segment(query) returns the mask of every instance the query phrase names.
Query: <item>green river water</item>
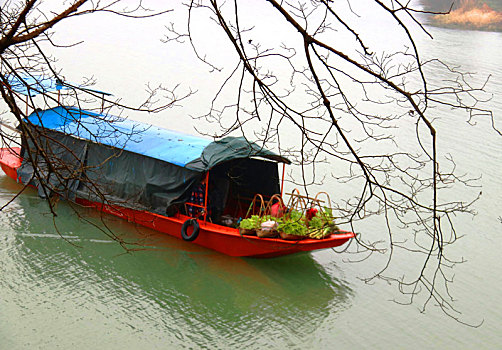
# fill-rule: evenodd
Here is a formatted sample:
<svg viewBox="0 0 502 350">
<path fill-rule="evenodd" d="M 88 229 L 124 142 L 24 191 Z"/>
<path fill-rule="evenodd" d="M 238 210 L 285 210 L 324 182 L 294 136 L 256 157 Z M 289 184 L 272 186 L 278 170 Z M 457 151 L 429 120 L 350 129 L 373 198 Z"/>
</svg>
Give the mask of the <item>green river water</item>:
<svg viewBox="0 0 502 350">
<path fill-rule="evenodd" d="M 456 224 L 463 237 L 455 244 L 454 253 L 468 261 L 456 267 L 455 280 L 451 290 L 464 321 L 482 326 L 476 328 L 465 326 L 448 317 L 432 304 L 424 314 L 420 312 L 420 305 L 402 306 L 391 301 L 400 294 L 395 287 L 382 283 L 366 285 L 359 279 L 372 271 L 372 260 L 349 264 L 349 256 L 331 250 L 264 260 L 228 257 L 120 220 L 85 209 L 76 210 L 86 221 L 80 220 L 67 202 L 58 203 L 57 231 L 46 204 L 29 188 L 0 213 L 0 349 L 316 349 L 496 349 L 502 347 L 501 265 L 502 217 L 502 138 L 492 131 L 488 121 L 481 121 L 475 126 L 467 126 L 464 118 L 452 117 L 445 110 L 437 125 L 442 136 L 440 147 L 455 155 L 460 170 L 481 177 L 482 197 L 474 206 L 479 215 L 460 219 Z M 488 88 L 494 93 L 490 106 L 499 117 L 502 113 L 502 34 L 430 28 L 436 40 L 424 43 L 427 55 L 436 55 L 469 71 L 492 76 Z M 138 251 L 127 253 L 103 233 L 104 223 L 112 230 L 132 241 L 138 242 Z M 2 174 L 0 178 L 0 205 L 6 204 L 22 187 Z M 367 233 L 379 229 L 368 225 Z"/>
</svg>

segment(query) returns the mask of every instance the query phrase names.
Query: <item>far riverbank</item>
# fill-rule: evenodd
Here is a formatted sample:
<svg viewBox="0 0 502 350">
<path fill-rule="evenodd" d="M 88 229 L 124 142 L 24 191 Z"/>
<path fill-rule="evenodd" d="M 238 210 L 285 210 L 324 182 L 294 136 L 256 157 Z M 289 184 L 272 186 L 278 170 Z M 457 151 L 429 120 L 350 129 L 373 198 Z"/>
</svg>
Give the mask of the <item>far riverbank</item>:
<svg viewBox="0 0 502 350">
<path fill-rule="evenodd" d="M 442 15 L 430 15 L 428 19 L 429 24 L 440 27 L 473 30 L 502 32 L 502 2 L 495 0 L 464 0 L 456 1 L 449 12 L 452 0 L 421 0 L 424 10 L 439 13 L 439 12 L 450 13 Z"/>
</svg>

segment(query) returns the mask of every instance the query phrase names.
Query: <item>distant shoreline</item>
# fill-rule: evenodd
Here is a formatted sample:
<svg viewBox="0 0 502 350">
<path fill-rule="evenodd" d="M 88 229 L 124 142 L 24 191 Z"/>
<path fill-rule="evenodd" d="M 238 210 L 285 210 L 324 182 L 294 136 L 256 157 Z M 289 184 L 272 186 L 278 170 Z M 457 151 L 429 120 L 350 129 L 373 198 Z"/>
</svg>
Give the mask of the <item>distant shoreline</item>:
<svg viewBox="0 0 502 350">
<path fill-rule="evenodd" d="M 476 31 L 495 32 L 502 32 L 502 28 L 498 28 L 480 27 L 472 26 L 461 24 L 453 24 L 441 23 L 440 21 L 434 20 L 430 15 L 429 20 L 426 24 L 432 26 L 440 28 L 451 29 L 472 30 Z"/>
<path fill-rule="evenodd" d="M 456 29 L 485 31 L 498 32 L 502 32 L 502 5 L 495 1 L 485 0 L 461 0 L 456 2 L 450 13 L 443 15 L 428 15 L 428 24 L 436 27 Z M 420 0 L 426 11 L 437 12 L 447 12 L 451 4 L 451 0 Z"/>
</svg>

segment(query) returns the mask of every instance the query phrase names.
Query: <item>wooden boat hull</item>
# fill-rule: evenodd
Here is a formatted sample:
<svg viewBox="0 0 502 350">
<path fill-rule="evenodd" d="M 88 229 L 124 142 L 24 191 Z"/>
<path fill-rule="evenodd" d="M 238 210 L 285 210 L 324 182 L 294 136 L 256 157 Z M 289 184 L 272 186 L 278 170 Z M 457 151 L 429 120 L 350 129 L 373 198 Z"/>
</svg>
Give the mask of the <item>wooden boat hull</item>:
<svg viewBox="0 0 502 350">
<path fill-rule="evenodd" d="M 267 258 L 302 252 L 336 247 L 345 243 L 350 239 L 354 237 L 354 233 L 343 231 L 323 239 L 306 239 L 298 241 L 285 240 L 277 238 L 261 238 L 254 236 L 241 236 L 237 229 L 214 224 L 207 222 L 199 221 L 200 230 L 198 236 L 193 243 L 219 252 L 231 256 Z M 178 214 L 172 217 L 163 216 L 155 213 L 116 206 L 105 205 L 101 203 L 93 202 L 77 197 L 76 203 L 88 207 L 92 207 L 103 212 L 119 217 L 123 219 L 181 239 L 181 228 L 184 222 L 190 218 L 184 215 Z M 19 155 L 20 148 L 0 148 L 0 165 L 6 174 L 18 182 L 17 171 L 22 161 Z"/>
</svg>

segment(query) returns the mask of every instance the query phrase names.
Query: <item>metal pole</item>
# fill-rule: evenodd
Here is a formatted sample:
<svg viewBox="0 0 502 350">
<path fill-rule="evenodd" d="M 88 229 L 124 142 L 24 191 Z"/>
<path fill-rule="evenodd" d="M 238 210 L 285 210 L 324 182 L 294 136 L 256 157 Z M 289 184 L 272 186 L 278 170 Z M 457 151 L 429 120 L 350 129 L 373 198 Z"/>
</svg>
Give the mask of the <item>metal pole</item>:
<svg viewBox="0 0 502 350">
<path fill-rule="evenodd" d="M 284 162 L 283 165 L 282 177 L 281 184 L 281 198 L 283 197 L 284 183 L 285 167 L 286 164 Z"/>
<path fill-rule="evenodd" d="M 205 189 L 204 206 L 204 222 L 206 222 L 207 218 L 207 208 L 208 196 L 209 178 L 209 170 L 206 174 L 206 178 L 205 183 L 206 181 Z"/>
</svg>

